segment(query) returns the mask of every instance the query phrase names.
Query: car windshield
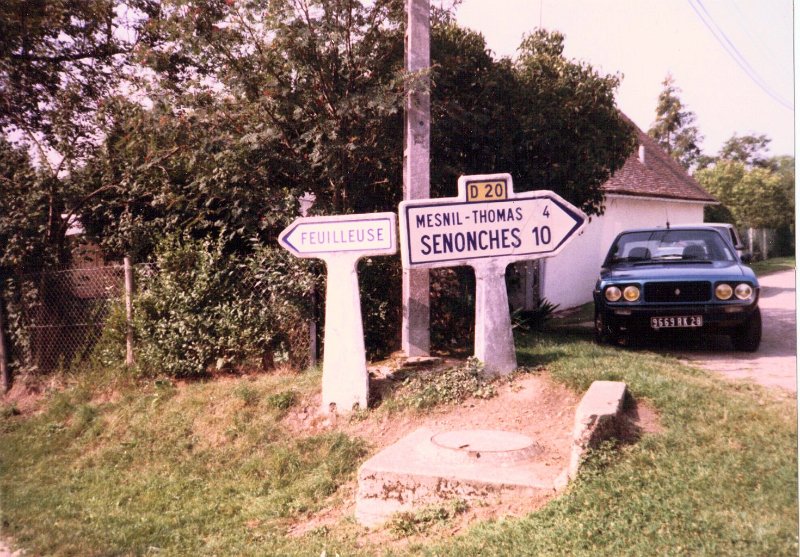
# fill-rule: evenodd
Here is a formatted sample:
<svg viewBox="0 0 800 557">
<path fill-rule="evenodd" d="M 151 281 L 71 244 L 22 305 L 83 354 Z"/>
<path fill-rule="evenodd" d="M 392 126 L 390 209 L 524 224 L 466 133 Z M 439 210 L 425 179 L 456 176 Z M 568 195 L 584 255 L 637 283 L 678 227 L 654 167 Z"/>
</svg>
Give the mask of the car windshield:
<svg viewBox="0 0 800 557">
<path fill-rule="evenodd" d="M 605 262 L 606 266 L 620 263 L 647 264 L 655 262 L 676 261 L 706 262 L 719 261 L 736 261 L 731 249 L 716 230 L 672 230 L 660 230 L 630 232 L 621 234 L 611 247 Z"/>
</svg>

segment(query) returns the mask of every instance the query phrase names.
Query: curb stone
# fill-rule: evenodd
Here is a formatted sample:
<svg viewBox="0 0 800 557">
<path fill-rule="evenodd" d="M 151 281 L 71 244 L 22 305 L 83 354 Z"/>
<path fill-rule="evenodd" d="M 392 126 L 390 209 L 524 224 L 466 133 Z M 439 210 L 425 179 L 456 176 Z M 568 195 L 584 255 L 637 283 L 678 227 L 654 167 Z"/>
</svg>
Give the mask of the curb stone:
<svg viewBox="0 0 800 557">
<path fill-rule="evenodd" d="M 608 381 L 595 381 L 586 392 L 576 410 L 573 438 L 570 461 L 566 479 L 570 480 L 576 477 L 584 453 L 591 448 L 596 448 L 600 442 L 613 436 L 617 433 L 622 412 L 624 400 L 627 393 L 627 387 L 624 382 Z"/>
</svg>

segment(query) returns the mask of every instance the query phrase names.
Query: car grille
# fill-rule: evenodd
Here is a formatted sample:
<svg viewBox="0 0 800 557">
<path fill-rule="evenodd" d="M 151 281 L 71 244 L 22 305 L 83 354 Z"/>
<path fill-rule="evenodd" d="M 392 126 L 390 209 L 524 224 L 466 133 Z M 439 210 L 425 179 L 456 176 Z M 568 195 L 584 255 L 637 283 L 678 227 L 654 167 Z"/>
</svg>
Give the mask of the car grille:
<svg viewBox="0 0 800 557">
<path fill-rule="evenodd" d="M 648 302 L 695 302 L 708 301 L 711 297 L 711 283 L 706 281 L 691 281 L 689 282 L 666 282 L 646 283 L 644 290 L 644 299 Z"/>
</svg>

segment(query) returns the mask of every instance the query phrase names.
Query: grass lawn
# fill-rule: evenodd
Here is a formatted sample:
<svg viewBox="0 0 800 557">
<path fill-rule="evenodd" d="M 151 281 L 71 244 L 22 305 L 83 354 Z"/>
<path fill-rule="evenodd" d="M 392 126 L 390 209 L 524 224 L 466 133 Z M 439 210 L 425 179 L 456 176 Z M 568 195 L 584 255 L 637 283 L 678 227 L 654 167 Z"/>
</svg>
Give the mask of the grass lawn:
<svg viewBox="0 0 800 557">
<path fill-rule="evenodd" d="M 319 389 L 319 372 L 264 375 L 178 385 L 162 380 L 139 385 L 117 378 L 82 379 L 45 397 L 40 412 L 20 414 L 6 403 L 0 423 L 0 492 L 3 532 L 35 555 L 321 555 L 542 555 L 798 555 L 796 398 L 748 384 L 729 384 L 657 353 L 601 347 L 590 342 L 591 330 L 563 324 L 546 332 L 517 337 L 520 366 L 545 366 L 556 379 L 580 393 L 597 379 L 624 380 L 637 400 L 645 400 L 660 413 L 663 432 L 643 436 L 637 443 L 597 450 L 566 493 L 528 517 L 479 523 L 455 538 L 448 534 L 446 514 L 432 524 L 426 538 L 403 545 L 377 543 L 350 517 L 295 537 L 291 527 L 329 509 L 353 502 L 356 469 L 370 451 L 369 443 L 333 430 L 303 437 L 291 432 L 282 418 L 297 400 Z M 354 420 L 386 419 L 388 409 L 359 412 Z M 391 418 L 406 410 L 395 408 Z"/>
<path fill-rule="evenodd" d="M 756 273 L 759 277 L 770 273 L 787 270 L 795 269 L 796 265 L 796 261 L 795 257 L 783 257 L 779 258 L 773 258 L 762 261 L 755 262 L 749 265 Z"/>
</svg>

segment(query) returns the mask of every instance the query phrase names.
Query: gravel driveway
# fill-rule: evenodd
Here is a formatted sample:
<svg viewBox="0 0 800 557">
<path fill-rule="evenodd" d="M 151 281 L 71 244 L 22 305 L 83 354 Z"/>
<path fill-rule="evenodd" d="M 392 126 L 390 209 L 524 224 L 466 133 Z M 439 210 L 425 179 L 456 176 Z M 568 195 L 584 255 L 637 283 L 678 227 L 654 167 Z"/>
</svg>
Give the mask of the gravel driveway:
<svg viewBox="0 0 800 557">
<path fill-rule="evenodd" d="M 795 271 L 784 271 L 758 278 L 762 288 L 760 300 L 763 324 L 762 342 L 758 352 L 752 353 L 734 352 L 725 337 L 712 337 L 698 350 L 680 353 L 679 356 L 690 363 L 721 374 L 726 378 L 750 380 L 769 387 L 779 387 L 797 394 L 797 339 L 796 316 L 796 280 Z"/>
</svg>

